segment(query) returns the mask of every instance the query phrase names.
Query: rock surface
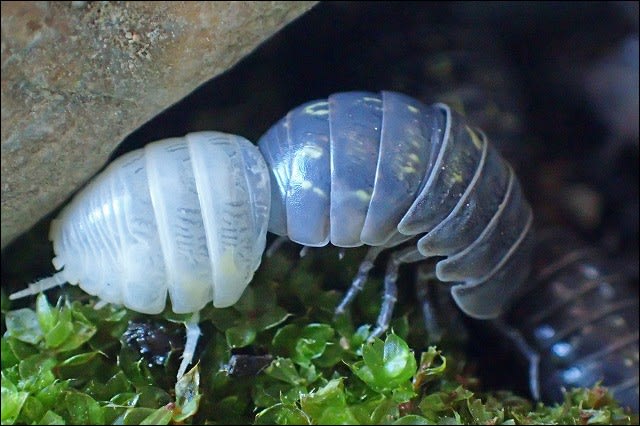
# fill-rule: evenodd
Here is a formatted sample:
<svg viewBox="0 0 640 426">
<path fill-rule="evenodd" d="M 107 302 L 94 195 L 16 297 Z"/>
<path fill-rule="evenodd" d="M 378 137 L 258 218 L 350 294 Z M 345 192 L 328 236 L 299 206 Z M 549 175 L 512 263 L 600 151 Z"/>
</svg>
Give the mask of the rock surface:
<svg viewBox="0 0 640 426">
<path fill-rule="evenodd" d="M 316 2 L 72 2 L 2 2 L 2 29 L 1 232 L 2 247 L 59 205 L 76 189 L 104 165 L 113 150 L 125 136 L 206 81 L 231 67 L 277 30 L 312 7 Z"/>
</svg>

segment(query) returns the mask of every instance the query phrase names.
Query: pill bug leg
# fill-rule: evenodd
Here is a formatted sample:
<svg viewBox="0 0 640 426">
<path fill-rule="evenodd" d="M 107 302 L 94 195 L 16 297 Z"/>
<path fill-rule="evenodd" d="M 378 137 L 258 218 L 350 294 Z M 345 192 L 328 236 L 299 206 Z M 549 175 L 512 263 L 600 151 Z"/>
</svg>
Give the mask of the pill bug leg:
<svg viewBox="0 0 640 426">
<path fill-rule="evenodd" d="M 269 246 L 267 250 L 265 252 L 265 257 L 269 258 L 273 256 L 280 248 L 283 244 L 289 241 L 288 237 L 284 236 L 278 236 Z"/>
<path fill-rule="evenodd" d="M 432 259 L 418 263 L 415 268 L 416 272 L 414 283 L 417 306 L 419 307 L 426 333 L 425 339 L 426 345 L 437 345 L 441 348 L 448 347 L 463 348 L 469 343 L 469 331 L 466 321 L 466 317 L 451 297 L 450 287 L 445 285 L 438 279 L 435 271 L 437 259 Z"/>
<path fill-rule="evenodd" d="M 439 319 L 443 318 L 439 312 L 439 307 L 433 299 L 431 290 L 434 286 L 431 284 L 438 281 L 435 272 L 435 264 L 431 263 L 427 266 L 419 266 L 416 278 L 416 297 L 420 306 L 424 323 L 430 345 L 439 343 L 443 335 L 443 329 Z"/>
<path fill-rule="evenodd" d="M 382 335 L 388 328 L 397 298 L 397 288 L 396 284 L 398 276 L 398 269 L 401 264 L 411 263 L 424 260 L 424 256 L 419 252 L 416 246 L 412 246 L 393 252 L 390 259 L 387 264 L 387 268 L 384 280 L 384 290 L 381 308 L 377 321 L 377 326 L 371 334 L 369 339 L 373 339 Z"/>
<path fill-rule="evenodd" d="M 183 376 L 187 368 L 192 362 L 199 337 L 201 333 L 199 325 L 199 312 L 195 312 L 185 324 L 186 330 L 186 338 L 185 347 L 182 356 L 182 360 L 178 370 L 177 377 L 178 381 Z"/>
<path fill-rule="evenodd" d="M 374 263 L 379 254 L 384 250 L 384 246 L 379 246 L 375 247 L 371 247 L 368 251 L 365 257 L 361 263 L 357 274 L 353 280 L 351 286 L 339 305 L 338 306 L 335 311 L 336 316 L 344 313 L 347 308 L 353 301 L 357 295 L 363 288 L 368 277 L 370 270 L 374 267 Z"/>
<path fill-rule="evenodd" d="M 289 238 L 286 236 L 278 236 L 270 245 L 265 252 L 265 257 L 271 257 L 281 248 L 283 244 L 290 242 Z M 302 258 L 308 254 L 311 249 L 315 248 L 315 247 L 303 245 L 299 253 L 299 257 Z M 345 253 L 341 251 L 339 257 L 341 260 Z"/>
<path fill-rule="evenodd" d="M 307 246 L 303 246 L 299 253 L 300 258 L 302 258 L 306 256 L 309 252 L 311 248 L 312 247 Z"/>
</svg>

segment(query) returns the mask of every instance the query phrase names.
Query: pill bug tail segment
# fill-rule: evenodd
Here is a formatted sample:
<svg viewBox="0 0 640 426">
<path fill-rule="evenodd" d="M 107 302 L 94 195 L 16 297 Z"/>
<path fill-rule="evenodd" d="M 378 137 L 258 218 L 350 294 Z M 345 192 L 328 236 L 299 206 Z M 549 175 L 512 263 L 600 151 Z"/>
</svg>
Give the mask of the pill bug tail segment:
<svg viewBox="0 0 640 426">
<path fill-rule="evenodd" d="M 57 272 L 53 276 L 42 279 L 34 283 L 29 284 L 27 288 L 13 293 L 9 296 L 9 300 L 14 300 L 30 296 L 37 295 L 37 294 L 53 288 L 59 286 L 66 284 L 67 280 L 65 276 L 64 271 Z"/>
</svg>

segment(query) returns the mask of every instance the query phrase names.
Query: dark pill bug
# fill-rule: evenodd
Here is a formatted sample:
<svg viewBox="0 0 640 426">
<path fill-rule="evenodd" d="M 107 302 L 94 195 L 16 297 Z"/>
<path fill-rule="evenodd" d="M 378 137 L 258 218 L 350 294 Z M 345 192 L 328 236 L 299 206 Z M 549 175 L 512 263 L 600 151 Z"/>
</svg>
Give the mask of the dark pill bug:
<svg viewBox="0 0 640 426">
<path fill-rule="evenodd" d="M 530 288 L 503 318 L 529 362 L 529 384 L 532 395 L 548 402 L 562 402 L 562 388 L 590 387 L 601 381 L 621 404 L 630 408 L 637 413 L 639 409 L 639 338 L 638 259 L 626 260 L 611 258 L 602 249 L 582 243 L 573 233 L 555 230 L 541 233 L 536 246 Z"/>
</svg>

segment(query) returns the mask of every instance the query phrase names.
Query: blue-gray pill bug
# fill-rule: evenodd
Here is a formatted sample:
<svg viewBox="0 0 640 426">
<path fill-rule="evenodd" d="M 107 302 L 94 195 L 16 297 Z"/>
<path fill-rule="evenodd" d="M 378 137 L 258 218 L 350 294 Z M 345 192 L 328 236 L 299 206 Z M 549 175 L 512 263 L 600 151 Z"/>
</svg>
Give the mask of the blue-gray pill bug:
<svg viewBox="0 0 640 426">
<path fill-rule="evenodd" d="M 457 283 L 450 289 L 457 304 L 467 314 L 476 318 L 492 318 L 498 316 L 509 302 L 528 273 L 528 260 L 531 250 L 532 213 L 512 169 L 489 143 L 487 137 L 444 104 L 427 105 L 399 93 L 346 92 L 332 95 L 327 99 L 308 102 L 292 110 L 263 136 L 258 144 L 268 167 L 271 183 L 271 208 L 268 230 L 305 246 L 318 247 L 330 243 L 339 247 L 372 246 L 338 311 L 342 312 L 362 287 L 376 258 L 381 251 L 415 239 L 415 243 L 394 250 L 387 267 L 384 299 L 374 336 L 382 334 L 388 326 L 396 296 L 396 279 L 399 265 L 437 256 L 444 257 L 435 265 L 438 280 Z"/>
</svg>

